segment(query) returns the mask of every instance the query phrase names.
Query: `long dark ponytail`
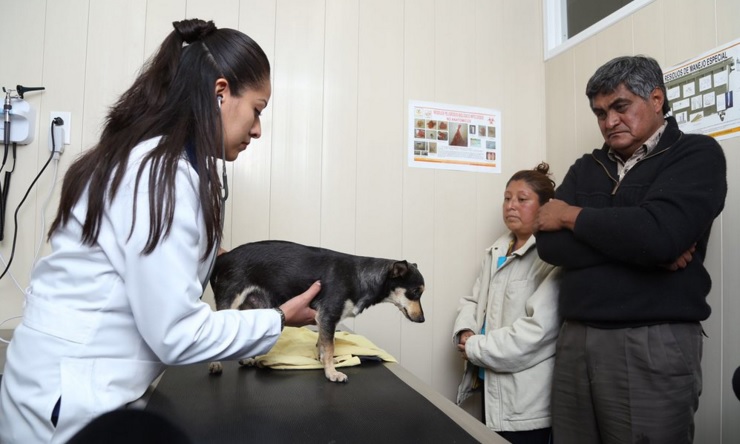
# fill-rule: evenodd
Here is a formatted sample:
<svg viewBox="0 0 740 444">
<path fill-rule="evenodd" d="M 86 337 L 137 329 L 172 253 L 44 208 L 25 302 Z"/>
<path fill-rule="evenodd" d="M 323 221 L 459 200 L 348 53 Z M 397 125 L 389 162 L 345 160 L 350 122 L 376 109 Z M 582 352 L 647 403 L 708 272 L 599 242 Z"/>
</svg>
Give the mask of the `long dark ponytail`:
<svg viewBox="0 0 740 444">
<path fill-rule="evenodd" d="M 162 135 L 158 146 L 143 159 L 137 175 L 136 192 L 143 173 L 149 165 L 149 210 L 151 226 L 147 242 L 142 253 L 149 254 L 170 231 L 174 215 L 175 199 L 175 178 L 179 161 L 188 149 L 199 177 L 198 191 L 207 233 L 207 255 L 222 238 L 220 186 L 216 161 L 221 156 L 222 128 L 215 95 L 215 81 L 222 77 L 228 81 L 231 91 L 240 96 L 247 89 L 258 88 L 269 81 L 270 71 L 269 61 L 259 45 L 246 35 L 233 29 L 217 29 L 212 21 L 191 19 L 172 23 L 175 29 L 167 36 L 156 53 L 147 63 L 133 84 L 110 109 L 99 142 L 73 163 L 64 178 L 58 213 L 49 230 L 49 236 L 69 221 L 72 209 L 84 192 L 88 190 L 87 212 L 82 230 L 82 242 L 91 246 L 97 241 L 106 204 L 114 199 L 119 189 L 131 151 L 139 142 Z"/>
</svg>

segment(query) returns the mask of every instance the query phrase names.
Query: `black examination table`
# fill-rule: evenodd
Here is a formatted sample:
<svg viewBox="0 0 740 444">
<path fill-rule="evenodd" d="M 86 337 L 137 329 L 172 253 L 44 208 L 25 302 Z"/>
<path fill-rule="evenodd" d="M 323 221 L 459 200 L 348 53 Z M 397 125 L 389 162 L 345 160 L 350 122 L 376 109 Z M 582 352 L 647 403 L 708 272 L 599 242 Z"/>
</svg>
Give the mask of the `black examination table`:
<svg viewBox="0 0 740 444">
<path fill-rule="evenodd" d="M 382 443 L 451 443 L 506 442 L 496 434 L 485 429 L 482 436 L 476 420 L 476 438 L 418 391 L 397 376 L 387 365 L 398 365 L 369 361 L 359 366 L 340 368 L 350 378 L 347 383 L 332 383 L 326 380 L 322 370 L 275 370 L 237 366 L 237 362 L 223 362 L 224 372 L 219 376 L 208 375 L 207 364 L 172 367 L 166 370 L 144 407 L 169 419 L 180 427 L 197 443 Z"/>
</svg>

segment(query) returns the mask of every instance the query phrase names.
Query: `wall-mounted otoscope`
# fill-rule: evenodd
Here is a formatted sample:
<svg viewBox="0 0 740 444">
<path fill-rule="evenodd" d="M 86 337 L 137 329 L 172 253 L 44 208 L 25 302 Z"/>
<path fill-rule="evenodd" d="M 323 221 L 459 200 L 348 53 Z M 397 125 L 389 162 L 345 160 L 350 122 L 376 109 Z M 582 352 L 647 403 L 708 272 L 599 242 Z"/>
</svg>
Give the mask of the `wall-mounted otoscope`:
<svg viewBox="0 0 740 444">
<path fill-rule="evenodd" d="M 16 91 L 21 100 L 22 98 L 23 100 L 25 92 L 40 91 L 45 90 L 45 87 L 26 87 L 22 85 L 17 85 L 16 87 Z"/>
</svg>

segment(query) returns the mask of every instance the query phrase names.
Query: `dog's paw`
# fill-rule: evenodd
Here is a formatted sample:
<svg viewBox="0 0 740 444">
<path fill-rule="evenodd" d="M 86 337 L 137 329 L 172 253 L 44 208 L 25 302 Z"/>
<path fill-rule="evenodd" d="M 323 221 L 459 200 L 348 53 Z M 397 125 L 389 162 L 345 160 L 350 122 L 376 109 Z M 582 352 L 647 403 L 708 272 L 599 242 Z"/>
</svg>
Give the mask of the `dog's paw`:
<svg viewBox="0 0 740 444">
<path fill-rule="evenodd" d="M 238 361 L 239 365 L 242 366 L 255 366 L 257 365 L 257 361 L 255 359 L 251 358 L 246 358 Z"/>
<path fill-rule="evenodd" d="M 332 382 L 341 382 L 339 383 L 347 382 L 348 378 L 347 375 L 341 372 L 334 370 L 332 371 L 327 371 L 326 370 L 325 375 L 328 380 Z"/>
<path fill-rule="evenodd" d="M 209 369 L 209 373 L 215 375 L 220 375 L 223 371 L 223 367 L 221 363 L 222 362 L 214 361 L 216 362 L 211 362 L 208 367 Z"/>
</svg>

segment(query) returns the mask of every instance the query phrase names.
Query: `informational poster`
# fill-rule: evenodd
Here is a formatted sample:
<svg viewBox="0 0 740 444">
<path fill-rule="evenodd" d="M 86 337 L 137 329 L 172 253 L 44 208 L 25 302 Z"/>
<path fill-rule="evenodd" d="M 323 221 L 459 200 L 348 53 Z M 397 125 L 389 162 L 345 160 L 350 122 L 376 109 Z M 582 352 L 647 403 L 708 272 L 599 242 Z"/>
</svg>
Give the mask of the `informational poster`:
<svg viewBox="0 0 740 444">
<path fill-rule="evenodd" d="M 501 173 L 501 114 L 497 110 L 419 101 L 409 101 L 409 109 L 408 160 L 411 167 L 496 173 Z"/>
<path fill-rule="evenodd" d="M 740 99 L 740 74 L 737 70 L 740 65 L 740 39 L 710 51 L 698 57 L 664 71 L 664 80 L 667 92 L 667 98 L 680 129 L 686 133 L 699 133 L 712 136 L 719 140 L 733 137 L 740 136 L 740 105 L 734 101 Z"/>
</svg>

